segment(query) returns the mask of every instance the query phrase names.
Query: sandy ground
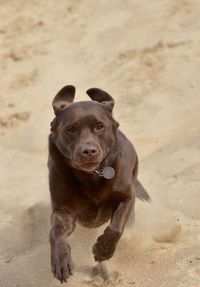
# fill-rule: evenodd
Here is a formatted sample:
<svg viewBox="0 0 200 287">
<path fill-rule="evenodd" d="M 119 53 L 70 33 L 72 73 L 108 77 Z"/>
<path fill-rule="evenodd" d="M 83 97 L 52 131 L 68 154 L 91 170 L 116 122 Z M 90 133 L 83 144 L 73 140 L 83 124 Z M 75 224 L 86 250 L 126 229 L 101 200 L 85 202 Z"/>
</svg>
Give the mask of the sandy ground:
<svg viewBox="0 0 200 287">
<path fill-rule="evenodd" d="M 50 205 L 46 165 L 47 157 L 47 137 L 49 130 L 49 123 L 53 116 L 51 105 L 52 98 L 61 87 L 67 84 L 74 84 L 77 88 L 76 100 L 87 99 L 85 90 L 95 86 L 107 90 L 116 99 L 115 116 L 120 123 L 121 128 L 132 141 L 137 149 L 140 160 L 140 178 L 152 197 L 152 204 L 136 202 L 136 221 L 134 226 L 130 224 L 121 240 L 114 258 L 107 263 L 111 281 L 103 283 L 101 278 L 91 278 L 90 269 L 94 264 L 91 252 L 91 245 L 101 230 L 93 231 L 79 228 L 71 238 L 72 252 L 76 266 L 74 275 L 69 281 L 68 286 L 75 287 L 89 286 L 182 287 L 200 287 L 200 198 L 199 194 L 200 182 L 200 111 L 200 2 L 196 0 L 132 0 L 99 1 L 85 0 L 50 0 L 14 1 L 0 1 L 0 70 L 1 74 L 0 89 L 0 223 L 0 287 L 51 287 L 60 285 L 52 276 L 50 270 L 48 236 Z"/>
</svg>

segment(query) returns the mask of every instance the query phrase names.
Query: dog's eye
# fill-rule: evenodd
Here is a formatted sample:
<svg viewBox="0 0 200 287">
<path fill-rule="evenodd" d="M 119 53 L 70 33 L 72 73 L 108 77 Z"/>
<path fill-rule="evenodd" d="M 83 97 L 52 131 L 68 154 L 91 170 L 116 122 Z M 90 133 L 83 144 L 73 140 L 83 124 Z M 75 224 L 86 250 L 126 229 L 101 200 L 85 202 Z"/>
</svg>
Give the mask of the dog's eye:
<svg viewBox="0 0 200 287">
<path fill-rule="evenodd" d="M 98 123 L 95 127 L 95 131 L 102 131 L 104 129 L 104 125 L 102 123 Z"/>
<path fill-rule="evenodd" d="M 76 130 L 72 125 L 70 128 L 69 126 L 66 130 L 68 133 L 73 134 L 77 131 Z"/>
</svg>

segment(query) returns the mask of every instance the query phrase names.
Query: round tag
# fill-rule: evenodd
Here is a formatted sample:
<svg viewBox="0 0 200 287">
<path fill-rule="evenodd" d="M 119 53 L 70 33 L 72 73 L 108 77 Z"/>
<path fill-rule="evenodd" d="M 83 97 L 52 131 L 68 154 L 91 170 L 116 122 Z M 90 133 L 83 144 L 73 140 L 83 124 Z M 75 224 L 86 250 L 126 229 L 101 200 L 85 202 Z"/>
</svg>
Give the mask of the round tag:
<svg viewBox="0 0 200 287">
<path fill-rule="evenodd" d="M 110 179 L 114 177 L 115 173 L 114 169 L 111 167 L 105 167 L 102 172 L 103 177 L 107 179 Z"/>
</svg>

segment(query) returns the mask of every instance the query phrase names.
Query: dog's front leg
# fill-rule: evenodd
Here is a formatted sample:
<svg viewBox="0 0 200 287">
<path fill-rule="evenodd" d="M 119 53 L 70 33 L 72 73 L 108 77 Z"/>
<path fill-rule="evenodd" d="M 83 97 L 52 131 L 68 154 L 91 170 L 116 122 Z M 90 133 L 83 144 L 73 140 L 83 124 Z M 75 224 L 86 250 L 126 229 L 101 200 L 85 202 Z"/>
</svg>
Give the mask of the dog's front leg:
<svg viewBox="0 0 200 287">
<path fill-rule="evenodd" d="M 120 202 L 114 213 L 109 226 L 107 227 L 102 235 L 98 237 L 97 241 L 93 247 L 93 252 L 95 260 L 96 261 L 100 262 L 104 260 L 107 260 L 112 257 L 115 251 L 118 242 L 121 236 L 132 209 L 134 205 L 134 198 L 130 198 L 130 199 L 123 201 Z"/>
<path fill-rule="evenodd" d="M 73 217 L 68 213 L 63 211 L 57 211 L 52 213 L 51 218 L 51 228 L 49 236 L 51 249 L 51 261 L 52 271 L 54 275 L 61 283 L 66 282 L 70 275 L 72 275 L 72 271 L 74 266 L 71 257 L 71 249 L 67 241 L 66 237 L 72 233 L 75 228 L 75 221 Z"/>
</svg>

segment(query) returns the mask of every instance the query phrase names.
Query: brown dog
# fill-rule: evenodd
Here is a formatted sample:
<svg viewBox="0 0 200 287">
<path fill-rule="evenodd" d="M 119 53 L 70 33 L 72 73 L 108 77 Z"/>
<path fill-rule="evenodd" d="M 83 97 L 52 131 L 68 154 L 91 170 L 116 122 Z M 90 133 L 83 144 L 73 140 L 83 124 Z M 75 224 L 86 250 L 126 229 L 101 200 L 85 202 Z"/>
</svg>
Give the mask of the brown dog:
<svg viewBox="0 0 200 287">
<path fill-rule="evenodd" d="M 118 129 L 119 124 L 112 118 L 112 110 L 114 105 L 114 101 L 112 97 L 104 91 L 94 88 L 87 90 L 87 93 L 92 100 L 73 103 L 75 95 L 75 88 L 72 86 L 66 86 L 58 92 L 53 101 L 53 108 L 55 113 L 55 117 L 51 124 L 51 133 L 49 137 L 49 159 L 48 163 L 49 171 L 49 181 L 52 205 L 50 238 L 52 271 L 55 277 L 62 282 L 67 280 L 72 273 L 73 265 L 71 257 L 70 247 L 66 239 L 74 230 L 77 222 L 87 227 L 91 228 L 98 227 L 110 219 L 110 223 L 103 233 L 97 240 L 92 249 L 95 260 L 99 262 L 106 260 L 112 257 L 135 202 L 135 194 L 141 199 L 148 201 L 150 199 L 147 193 L 137 179 L 138 167 L 138 160 L 136 152 L 129 140 Z"/>
</svg>

